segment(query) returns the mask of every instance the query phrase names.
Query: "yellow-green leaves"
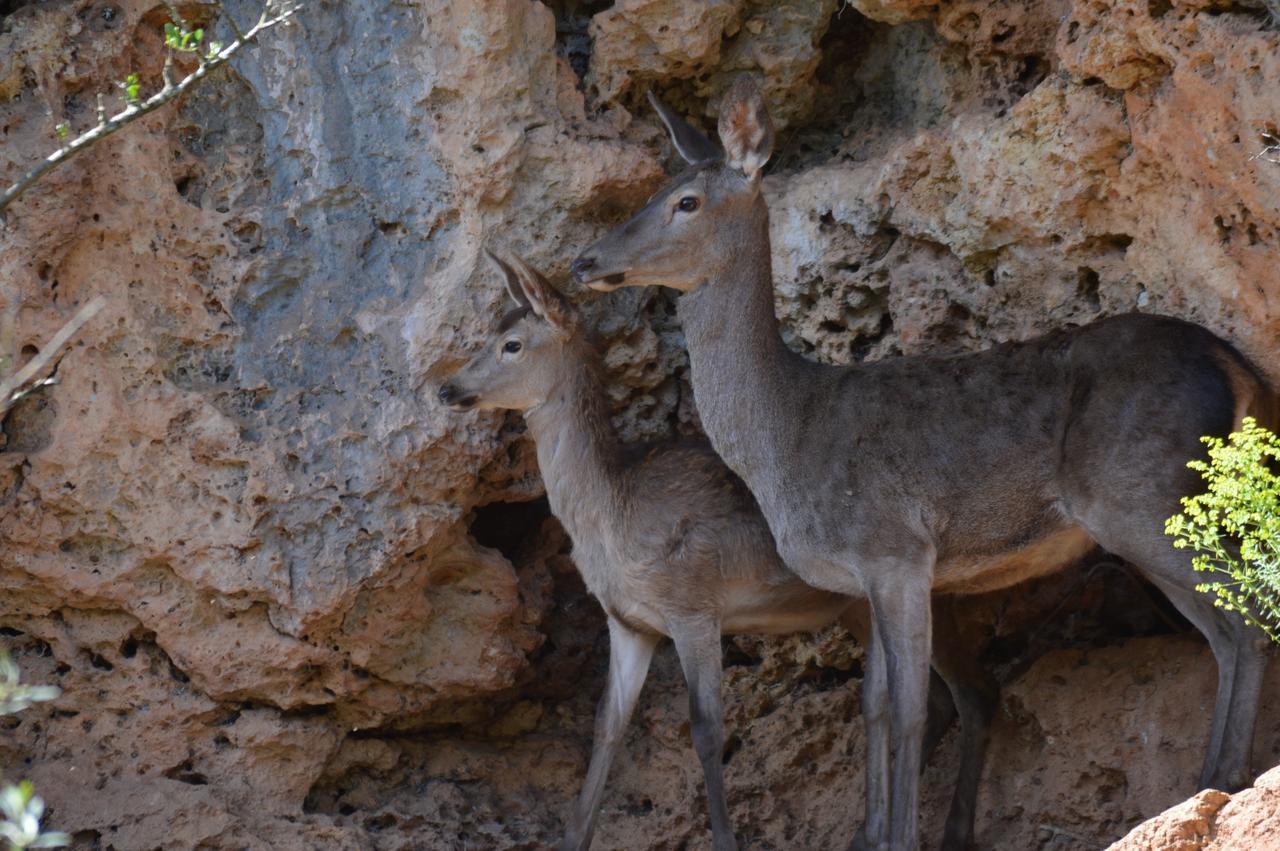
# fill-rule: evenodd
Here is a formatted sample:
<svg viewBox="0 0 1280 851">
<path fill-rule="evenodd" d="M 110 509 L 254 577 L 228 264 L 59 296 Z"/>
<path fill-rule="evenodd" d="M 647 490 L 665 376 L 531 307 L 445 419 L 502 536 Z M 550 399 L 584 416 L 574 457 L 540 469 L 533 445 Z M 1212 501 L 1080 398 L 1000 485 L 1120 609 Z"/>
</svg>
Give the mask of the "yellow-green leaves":
<svg viewBox="0 0 1280 851">
<path fill-rule="evenodd" d="M 135 73 L 131 73 L 119 85 L 123 91 L 126 103 L 131 104 L 136 104 L 140 99 L 140 91 L 141 85 L 139 76 Z"/>
<path fill-rule="evenodd" d="M 198 28 L 192 31 L 188 31 L 183 28 L 172 23 L 165 23 L 164 28 L 164 36 L 166 45 L 171 48 L 183 52 L 194 52 L 198 50 L 203 37 L 203 28 Z"/>
<path fill-rule="evenodd" d="M 1174 537 L 1174 547 L 1197 550 L 1193 563 L 1195 570 L 1214 574 L 1214 580 L 1197 585 L 1197 590 L 1215 594 L 1217 606 L 1241 613 L 1246 620 L 1262 629 L 1271 639 L 1280 643 L 1280 437 L 1257 424 L 1253 418 L 1245 418 L 1239 432 L 1232 433 L 1226 441 L 1213 437 L 1201 438 L 1209 446 L 1209 461 L 1191 461 L 1187 466 L 1201 473 L 1208 486 L 1206 493 L 1182 498 L 1183 512 L 1168 519 L 1165 532 Z"/>
</svg>

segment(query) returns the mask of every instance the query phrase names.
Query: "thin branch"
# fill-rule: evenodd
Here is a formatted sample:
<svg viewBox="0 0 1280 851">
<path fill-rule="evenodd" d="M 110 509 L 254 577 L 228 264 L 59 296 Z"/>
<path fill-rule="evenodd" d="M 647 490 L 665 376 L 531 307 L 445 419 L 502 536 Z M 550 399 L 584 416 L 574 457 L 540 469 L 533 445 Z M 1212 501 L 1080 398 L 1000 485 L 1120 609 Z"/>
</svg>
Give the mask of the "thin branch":
<svg viewBox="0 0 1280 851">
<path fill-rule="evenodd" d="M 190 29 L 185 19 L 182 15 L 176 3 L 171 0 L 164 0 L 164 4 L 169 13 L 172 23 L 180 27 L 184 32 Z"/>
<path fill-rule="evenodd" d="M 247 31 L 237 34 L 236 38 L 216 53 L 204 59 L 195 70 L 174 85 L 166 81 L 160 90 L 147 99 L 128 104 L 124 110 L 107 119 L 100 94 L 97 125 L 50 155 L 38 166 L 30 171 L 0 195 L 0 212 L 17 199 L 37 181 L 87 147 L 180 96 L 210 72 L 228 61 L 244 46 L 255 39 L 260 33 L 289 19 L 299 8 L 300 3 L 294 2 L 279 3 L 268 2 L 256 23 Z"/>
<path fill-rule="evenodd" d="M 1256 160 L 1260 159 L 1273 164 L 1280 164 L 1280 145 L 1265 147 L 1249 159 Z"/>
<path fill-rule="evenodd" d="M 105 304 L 105 298 L 99 295 L 80 309 L 28 363 L 11 376 L 0 378 L 0 416 L 26 392 L 24 388 L 30 384 L 40 385 L 34 380 L 59 351 L 63 348 L 79 329 L 101 310 Z"/>
<path fill-rule="evenodd" d="M 239 26 L 230 9 L 223 8 L 222 20 L 226 22 L 238 39 L 245 40 L 245 35 Z M 268 0 L 265 12 L 270 12 L 275 6 L 272 0 Z M 280 8 L 284 9 L 289 7 L 292 3 L 286 3 Z"/>
<path fill-rule="evenodd" d="M 1280 134 L 1268 129 L 1261 132 L 1261 137 L 1264 147 L 1249 159 L 1256 160 L 1260 159 L 1275 164 L 1280 164 Z M 1280 0 L 1277 0 L 1277 6 L 1280 7 Z M 1276 21 L 1280 24 L 1280 18 Z"/>
</svg>

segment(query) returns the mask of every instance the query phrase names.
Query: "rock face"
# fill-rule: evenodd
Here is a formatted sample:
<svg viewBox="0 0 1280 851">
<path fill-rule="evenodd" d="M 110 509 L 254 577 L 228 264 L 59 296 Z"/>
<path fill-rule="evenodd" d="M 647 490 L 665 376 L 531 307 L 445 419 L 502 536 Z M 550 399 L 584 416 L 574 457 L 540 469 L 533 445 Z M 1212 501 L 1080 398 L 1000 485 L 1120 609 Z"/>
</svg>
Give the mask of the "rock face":
<svg viewBox="0 0 1280 851">
<path fill-rule="evenodd" d="M 559 279 L 576 252 L 660 186 L 671 152 L 642 96 L 649 87 L 708 128 L 734 73 L 761 74 L 781 142 L 769 178 L 778 305 L 790 345 L 826 362 L 973 349 L 1132 309 L 1189 317 L 1224 335 L 1280 383 L 1280 164 L 1265 150 L 1280 121 L 1280 33 L 1260 3 L 1028 0 L 997 3 L 842 2 L 383 2 L 316 3 L 184 99 L 102 142 L 10 207 L 0 253 L 5 309 L 17 309 L 18 357 L 29 357 L 92 295 L 109 301 L 59 362 L 56 384 L 25 400 L 5 418 L 0 456 L 0 631 L 30 680 L 60 684 L 64 697 L 4 722 L 0 766 L 31 777 L 79 846 L 104 848 L 535 847 L 553 840 L 581 775 L 605 659 L 601 617 L 575 577 L 518 417 L 444 412 L 433 389 L 477 344 L 504 298 L 479 252 L 488 241 L 510 246 Z M 1206 650 L 1123 573 L 1092 568 L 972 604 L 980 638 L 1007 687 L 979 812 L 979 842 L 989 847 L 1097 847 L 1190 793 L 1208 730 L 1214 664 Z M 731 802 L 741 835 L 757 847 L 832 847 L 850 837 L 861 817 L 860 651 L 838 634 L 767 642 L 741 637 L 727 646 Z M 55 124 L 91 125 L 96 97 L 131 72 L 159 83 L 164 5 L 130 0 L 0 3 L 0 181 L 11 181 L 56 145 Z M 599 847 L 681 847 L 706 842 L 705 814 L 676 665 L 663 654 L 606 800 Z M 629 440 L 697 430 L 670 296 L 629 290 L 603 297 L 573 291 L 605 337 L 617 426 Z M 955 758 L 947 743 L 928 769 L 927 837 L 939 833 Z M 1259 769 L 1280 759 L 1280 720 L 1271 701 L 1256 740 Z M 242 23 L 257 12 L 244 0 L 227 4 Z"/>
<path fill-rule="evenodd" d="M 1141 824 L 1118 842 L 1110 846 L 1108 851 L 1199 851 L 1203 849 L 1255 849 L 1280 847 L 1280 821 L 1275 817 L 1280 808 L 1280 769 L 1272 769 L 1260 777 L 1254 786 L 1233 796 L 1216 790 L 1205 790 L 1194 797 Z"/>
</svg>

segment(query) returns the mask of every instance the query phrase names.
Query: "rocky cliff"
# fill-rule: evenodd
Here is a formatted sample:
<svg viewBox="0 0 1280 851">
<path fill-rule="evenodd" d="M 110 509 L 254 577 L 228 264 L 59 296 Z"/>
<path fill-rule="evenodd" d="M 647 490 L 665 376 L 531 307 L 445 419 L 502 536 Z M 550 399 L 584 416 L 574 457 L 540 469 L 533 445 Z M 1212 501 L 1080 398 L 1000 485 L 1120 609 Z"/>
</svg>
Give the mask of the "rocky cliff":
<svg viewBox="0 0 1280 851">
<path fill-rule="evenodd" d="M 648 88 L 710 128 L 721 92 L 738 71 L 759 73 L 780 129 L 769 178 L 779 315 L 791 346 L 828 362 L 972 349 L 1131 309 L 1185 316 L 1224 335 L 1280 382 L 1280 155 L 1268 149 L 1280 121 L 1280 32 L 1260 1 L 1009 0 L 1005 2 L 642 0 L 603 2 L 313 0 L 296 19 L 187 97 L 95 147 L 10 208 L 0 248 L 3 299 L 18 306 L 19 352 L 28 358 L 90 296 L 108 303 L 59 362 L 57 380 L 5 418 L 0 463 L 0 631 L 29 679 L 61 685 L 63 698 L 4 721 L 0 767 L 36 780 L 57 824 L 88 849 L 539 847 L 553 840 L 583 770 L 605 656 L 601 617 L 574 574 L 518 416 L 449 413 L 433 402 L 434 386 L 476 345 L 504 298 L 479 252 L 488 241 L 510 246 L 559 279 L 576 251 L 647 198 L 673 156 L 642 96 Z M 1190 794 L 1206 737 L 1215 676 L 1211 656 L 1172 611 L 1122 567 L 1097 558 L 1065 575 L 972 604 L 975 640 L 1006 686 L 979 809 L 979 842 L 998 847 L 1096 848 Z M 727 642 L 730 804 L 741 835 L 758 848 L 830 848 L 851 835 L 861 816 L 860 650 L 841 633 L 818 637 Z M 132 0 L 0 1 L 0 182 L 14 178 L 55 145 L 55 124 L 91 125 L 96 96 L 133 71 L 158 84 L 164 5 Z M 677 667 L 662 654 L 604 806 L 600 847 L 702 847 L 708 836 Z M 606 337 L 616 424 L 630 440 L 697 429 L 672 298 L 660 292 L 574 293 Z M 948 741 L 927 770 L 927 836 L 939 831 L 955 756 Z M 1256 737 L 1259 770 L 1280 760 L 1280 714 L 1271 700 Z M 256 4 L 235 0 L 229 11 L 248 21 Z"/>
</svg>

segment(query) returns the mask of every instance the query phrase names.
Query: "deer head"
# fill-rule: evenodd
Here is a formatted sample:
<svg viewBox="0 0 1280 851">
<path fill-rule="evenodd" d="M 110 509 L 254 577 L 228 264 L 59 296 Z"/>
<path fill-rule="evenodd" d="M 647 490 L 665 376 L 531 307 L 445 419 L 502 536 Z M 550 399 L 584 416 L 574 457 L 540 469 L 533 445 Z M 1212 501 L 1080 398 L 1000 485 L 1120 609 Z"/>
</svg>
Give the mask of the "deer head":
<svg viewBox="0 0 1280 851">
<path fill-rule="evenodd" d="M 761 172 L 771 153 L 774 130 L 761 94 L 749 76 L 740 76 L 724 96 L 717 128 L 724 152 L 650 93 L 650 100 L 669 132 L 674 145 L 689 166 L 628 221 L 596 242 L 574 261 L 571 268 L 576 280 L 603 292 L 621 286 L 665 285 L 686 292 L 701 286 L 717 268 L 740 251 L 744 241 L 757 239 L 760 217 L 768 217 L 760 190 Z"/>
<path fill-rule="evenodd" d="M 486 250 L 488 257 L 504 275 L 508 292 L 516 304 L 500 321 L 481 350 L 438 391 L 439 400 L 455 410 L 486 409 L 511 409 L 525 411 L 544 402 L 560 380 L 577 328 L 577 313 L 574 307 L 539 273 L 517 256 L 511 254 L 504 259 Z"/>
</svg>

